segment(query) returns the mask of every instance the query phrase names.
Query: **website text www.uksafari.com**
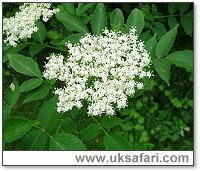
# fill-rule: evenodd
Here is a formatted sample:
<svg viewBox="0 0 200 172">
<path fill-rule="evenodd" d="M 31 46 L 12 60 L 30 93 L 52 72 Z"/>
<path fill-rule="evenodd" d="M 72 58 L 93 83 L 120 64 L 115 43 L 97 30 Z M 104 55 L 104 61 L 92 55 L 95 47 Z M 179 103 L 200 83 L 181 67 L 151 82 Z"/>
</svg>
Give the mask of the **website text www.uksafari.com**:
<svg viewBox="0 0 200 172">
<path fill-rule="evenodd" d="M 103 154 L 95 154 L 91 155 L 85 154 L 78 155 L 78 154 L 75 155 L 75 159 L 77 163 L 84 163 L 107 164 L 119 164 L 140 165 L 150 165 L 148 164 L 155 165 L 161 165 L 170 164 L 168 165 L 178 164 L 187 165 L 190 161 L 191 163 L 191 156 L 186 153 L 180 154 L 179 154 L 176 152 L 170 152 L 170 155 L 166 150 L 166 153 L 152 153 L 150 150 L 150 152 L 143 153 L 145 152 L 138 153 L 136 154 L 131 152 L 123 153 L 117 152 L 119 153 Z"/>
</svg>

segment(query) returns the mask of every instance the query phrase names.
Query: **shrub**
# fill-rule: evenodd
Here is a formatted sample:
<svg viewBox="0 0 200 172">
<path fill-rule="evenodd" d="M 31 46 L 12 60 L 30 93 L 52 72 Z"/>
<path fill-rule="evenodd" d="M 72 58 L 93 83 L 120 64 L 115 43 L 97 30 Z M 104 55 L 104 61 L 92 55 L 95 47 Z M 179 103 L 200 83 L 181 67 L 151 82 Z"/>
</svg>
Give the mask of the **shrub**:
<svg viewBox="0 0 200 172">
<path fill-rule="evenodd" d="M 3 31 L 4 36 L 3 55 L 3 150 L 10 150 L 193 150 L 193 144 L 193 18 L 193 4 L 189 3 L 120 3 L 67 3 L 39 4 L 3 3 Z M 30 11 L 36 12 L 39 8 L 40 13 L 34 13 L 27 15 Z M 20 23 L 19 17 L 24 19 Z"/>
</svg>

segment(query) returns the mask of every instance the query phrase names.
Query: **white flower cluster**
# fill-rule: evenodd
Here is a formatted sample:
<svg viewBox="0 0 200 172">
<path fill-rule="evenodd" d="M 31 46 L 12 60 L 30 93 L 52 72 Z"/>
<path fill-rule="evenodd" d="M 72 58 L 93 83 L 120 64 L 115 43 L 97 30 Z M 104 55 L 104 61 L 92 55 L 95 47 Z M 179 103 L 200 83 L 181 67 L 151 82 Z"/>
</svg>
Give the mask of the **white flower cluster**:
<svg viewBox="0 0 200 172">
<path fill-rule="evenodd" d="M 42 21 L 47 22 L 52 15 L 60 11 L 58 10 L 60 9 L 51 9 L 51 3 L 24 3 L 23 5 L 19 7 L 19 12 L 16 12 L 15 16 L 8 18 L 4 18 L 3 21 L 3 33 L 6 37 L 4 40 L 5 43 L 9 44 L 14 47 L 16 46 L 20 39 L 30 38 L 33 32 L 37 32 L 39 30 L 38 29 L 35 23 L 42 15 Z"/>
<path fill-rule="evenodd" d="M 45 70 L 43 76 L 48 79 L 57 79 L 65 82 L 64 88 L 57 88 L 54 93 L 59 96 L 59 101 L 57 104 L 57 112 L 65 112 L 70 110 L 74 107 L 81 108 L 85 99 L 88 103 L 88 115 L 99 116 L 103 114 L 110 115 L 110 116 L 115 115 L 115 108 L 121 109 L 127 107 L 127 97 L 134 95 L 136 89 L 143 89 L 143 84 L 140 78 L 147 77 L 151 77 L 152 75 L 148 69 L 150 65 L 151 60 L 147 51 L 145 50 L 143 42 L 140 41 L 135 33 L 136 29 L 133 27 L 127 35 L 121 32 L 110 31 L 106 29 L 104 30 L 102 35 L 94 36 L 90 34 L 87 34 L 80 39 L 80 43 L 73 45 L 70 43 L 66 44 L 69 50 L 69 55 L 66 59 L 62 54 L 53 54 L 49 57 L 47 57 L 48 61 L 45 66 Z"/>
</svg>

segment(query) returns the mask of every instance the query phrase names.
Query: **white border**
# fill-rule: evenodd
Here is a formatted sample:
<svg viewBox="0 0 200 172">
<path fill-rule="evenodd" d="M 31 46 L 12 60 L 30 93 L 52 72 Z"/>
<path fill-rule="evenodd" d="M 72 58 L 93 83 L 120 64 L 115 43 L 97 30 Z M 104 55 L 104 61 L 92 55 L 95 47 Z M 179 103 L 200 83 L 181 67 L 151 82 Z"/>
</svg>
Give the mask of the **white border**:
<svg viewBox="0 0 200 172">
<path fill-rule="evenodd" d="M 167 165 L 167 166 L 171 165 L 182 166 L 182 165 L 189 166 L 193 166 L 193 151 L 3 151 L 3 165 L 82 165 L 86 166 L 103 165 L 133 165 L 133 166 L 138 165 L 142 166 L 149 165 L 147 166 L 160 165 Z M 105 158 L 105 159 L 98 160 L 96 159 L 100 157 Z M 77 158 L 81 158 L 83 160 L 77 160 Z M 88 157 L 93 159 L 87 160 Z"/>
<path fill-rule="evenodd" d="M 169 1 L 161 0 L 156 1 L 154 0 L 141 0 L 137 1 L 133 0 L 123 0 L 125 1 L 119 0 L 60 0 L 56 1 L 46 0 L 18 0 L 20 1 L 16 0 L 4 0 L 1 2 L 53 2 L 57 3 L 62 2 L 111 2 L 115 3 L 120 2 L 124 3 L 128 2 L 133 3 L 152 2 L 157 3 L 161 2 L 160 3 L 164 2 L 168 3 L 169 2 L 179 2 L 177 3 L 184 2 L 194 2 L 194 0 L 167 0 Z"/>
<path fill-rule="evenodd" d="M 127 171 L 131 171 L 135 170 L 144 171 L 148 170 L 158 171 L 160 172 L 160 170 L 165 171 L 173 170 L 173 169 L 177 171 L 199 171 L 200 169 L 199 161 L 200 157 L 200 151 L 197 145 L 200 145 L 200 134 L 199 129 L 200 119 L 199 114 L 200 116 L 200 107 L 198 106 L 200 101 L 200 94 L 199 90 L 200 86 L 200 48 L 199 41 L 200 41 L 199 37 L 200 33 L 199 34 L 200 28 L 199 20 L 200 12 L 200 1 L 198 0 L 179 0 L 181 1 L 175 0 L 163 1 L 145 0 L 147 1 L 142 0 L 138 1 L 130 0 L 122 1 L 124 2 L 156 2 L 154 3 L 161 2 L 194 2 L 194 11 L 195 15 L 194 20 L 194 45 L 194 53 L 195 57 L 194 68 L 195 68 L 194 73 L 194 113 L 195 121 L 194 119 L 195 135 L 195 141 L 194 146 L 195 144 L 194 156 L 195 166 L 194 168 L 178 167 L 179 168 L 173 167 L 164 168 L 160 167 L 153 168 L 145 167 L 141 168 L 141 167 L 130 168 L 126 168 Z M 54 170 L 66 171 L 66 168 L 50 167 L 40 168 L 34 167 L 14 167 L 6 168 L 1 166 L 1 171 L 7 170 L 12 171 L 36 171 L 38 172 L 42 171 L 56 171 Z M 107 167 L 102 167 L 99 169 L 96 168 L 78 167 L 71 169 L 74 171 L 82 171 L 86 170 L 87 171 L 91 170 L 94 171 L 102 170 L 109 171 L 114 169 L 115 171 L 119 171 L 123 170 L 122 168 L 118 167 L 109 167 L 105 166 Z M 2 20 L 2 3 L 0 3 L 0 14 Z M 0 88 L 2 91 L 2 71 L 0 74 L 1 79 Z M 95 0 L 88 1 L 78 0 L 80 1 L 72 1 L 74 2 L 92 2 Z M 103 0 L 100 2 L 123 2 L 121 1 L 109 1 Z M 18 2 L 16 1 L 15 1 L 3 0 L 3 2 Z M 69 1 L 61 0 L 58 2 L 73 2 Z M 0 107 L 1 113 L 2 111 L 2 104 L 1 102 Z M 2 32 L 1 30 L 0 38 L 2 39 Z M 2 132 L 0 132 L 0 138 L 2 138 Z M 43 1 L 39 1 L 42 2 L 50 2 L 47 0 Z M 21 2 L 28 2 L 25 0 L 21 0 Z M 0 123 L 0 127 L 2 127 L 2 120 Z M 2 163 L 2 156 L 0 156 L 0 160 Z M 0 26 L 2 29 L 2 24 L 0 21 Z M 2 48 L 0 45 L 0 50 L 2 53 Z M 1 68 L 1 72 L 2 70 L 2 62 L 0 66 Z M 0 145 L 2 148 L 2 143 L 0 140 Z M 34 2 L 33 0 L 29 0 L 29 2 Z M 2 97 L 2 92 L 1 90 L 0 96 Z M 1 62 L 2 60 L 2 56 L 0 56 L 1 58 Z M 68 169 L 70 169 L 69 166 Z"/>
</svg>

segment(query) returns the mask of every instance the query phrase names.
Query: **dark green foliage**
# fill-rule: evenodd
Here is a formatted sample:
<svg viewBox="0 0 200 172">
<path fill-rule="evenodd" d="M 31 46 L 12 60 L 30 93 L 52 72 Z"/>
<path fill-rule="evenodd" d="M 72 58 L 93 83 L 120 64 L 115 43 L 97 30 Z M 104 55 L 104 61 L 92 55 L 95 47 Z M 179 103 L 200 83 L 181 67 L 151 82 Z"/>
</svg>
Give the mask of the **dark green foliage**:
<svg viewBox="0 0 200 172">
<path fill-rule="evenodd" d="M 42 23 L 44 22 L 38 21 L 37 20 L 36 24 L 39 30 L 35 33 L 34 32 L 32 36 L 35 41 L 42 44 L 44 41 L 46 37 L 46 29 L 44 24 Z"/>
<path fill-rule="evenodd" d="M 15 48 L 3 43 L 3 146 L 4 150 L 193 150 L 193 61 L 193 3 L 94 3 L 65 3 L 54 3 L 53 6 L 59 8 L 60 12 L 55 15 L 46 23 L 39 19 L 36 23 L 39 29 L 30 39 L 22 40 Z M 150 78 L 142 78 L 145 85 L 144 90 L 137 90 L 134 96 L 129 98 L 127 107 L 123 109 L 117 109 L 116 116 L 104 116 L 92 117 L 87 115 L 87 103 L 83 102 L 84 107 L 80 109 L 74 108 L 68 112 L 59 114 L 56 110 L 57 102 L 57 98 L 53 93 L 55 89 L 64 83 L 53 80 L 44 80 L 42 76 L 43 67 L 46 62 L 45 57 L 49 56 L 52 52 L 61 53 L 67 57 L 69 53 L 66 47 L 66 42 L 78 43 L 81 37 L 86 33 L 91 33 L 95 35 L 101 34 L 105 26 L 106 28 L 127 33 L 131 27 L 136 27 L 139 38 L 144 42 L 146 50 L 149 52 L 152 59 L 152 64 L 150 67 L 153 72 L 154 76 Z M 12 17 L 17 10 L 19 5 L 6 3 L 3 3 L 3 17 Z"/>
<path fill-rule="evenodd" d="M 24 150 L 44 150 L 46 141 L 48 137 L 47 136 L 45 133 L 40 130 L 33 130 L 29 132 L 23 139 L 21 145 L 21 149 Z"/>
<path fill-rule="evenodd" d="M 31 128 L 33 126 L 33 122 L 28 120 L 24 118 L 11 118 L 7 120 L 4 125 L 4 131 L 3 138 L 5 143 L 9 143 L 14 141 L 20 138 L 26 134 Z"/>
<path fill-rule="evenodd" d="M 45 102 L 44 103 L 41 107 L 39 113 L 38 118 L 40 122 L 43 129 L 47 130 L 51 129 L 52 125 L 53 122 L 55 121 L 57 113 L 56 110 L 57 97 L 55 97 Z"/>
</svg>

